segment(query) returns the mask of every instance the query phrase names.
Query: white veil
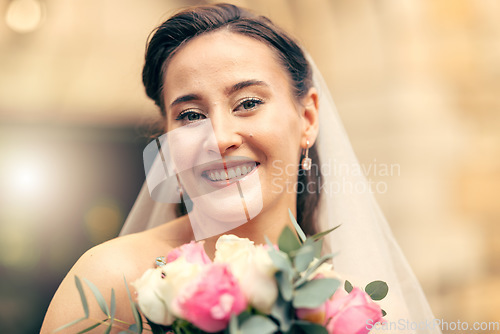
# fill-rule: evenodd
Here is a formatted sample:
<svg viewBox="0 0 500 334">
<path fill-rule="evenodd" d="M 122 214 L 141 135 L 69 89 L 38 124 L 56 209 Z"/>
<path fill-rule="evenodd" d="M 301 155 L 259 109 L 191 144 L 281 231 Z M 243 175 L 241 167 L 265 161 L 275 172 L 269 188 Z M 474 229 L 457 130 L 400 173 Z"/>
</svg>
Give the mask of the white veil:
<svg viewBox="0 0 500 334">
<path fill-rule="evenodd" d="M 386 281 L 389 286 L 389 294 L 380 304 L 387 313 L 385 327 L 374 329 L 371 333 L 422 333 L 436 334 L 441 333 L 419 284 L 402 252 L 393 236 L 388 224 L 376 201 L 364 175 L 356 171 L 358 162 L 323 78 L 314 63 L 310 60 L 313 70 L 314 85 L 320 91 L 319 111 L 320 129 L 317 143 L 321 166 L 323 184 L 319 211 L 317 231 L 322 231 L 341 224 L 339 228 L 329 235 L 325 243 L 327 252 L 339 253 L 333 260 L 336 272 L 356 286 L 363 287 L 370 282 L 376 280 Z M 176 204 L 154 202 L 151 198 L 145 182 L 120 234 L 122 235 L 138 232 L 160 225 L 176 218 L 175 211 Z M 163 191 L 177 192 L 177 183 L 169 187 L 162 187 Z M 167 198 L 171 194 L 164 194 Z"/>
</svg>

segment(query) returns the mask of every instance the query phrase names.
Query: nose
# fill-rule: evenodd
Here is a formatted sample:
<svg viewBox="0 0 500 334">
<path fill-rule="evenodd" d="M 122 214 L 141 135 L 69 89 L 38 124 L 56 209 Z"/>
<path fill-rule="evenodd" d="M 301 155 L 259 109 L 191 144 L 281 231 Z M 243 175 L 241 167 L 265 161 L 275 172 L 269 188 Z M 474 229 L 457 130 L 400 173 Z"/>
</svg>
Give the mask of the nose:
<svg viewBox="0 0 500 334">
<path fill-rule="evenodd" d="M 242 143 L 242 138 L 237 129 L 237 125 L 232 118 L 232 116 L 225 113 L 221 113 L 215 114 L 210 118 L 215 136 L 217 148 L 221 155 L 224 155 L 238 148 Z"/>
</svg>

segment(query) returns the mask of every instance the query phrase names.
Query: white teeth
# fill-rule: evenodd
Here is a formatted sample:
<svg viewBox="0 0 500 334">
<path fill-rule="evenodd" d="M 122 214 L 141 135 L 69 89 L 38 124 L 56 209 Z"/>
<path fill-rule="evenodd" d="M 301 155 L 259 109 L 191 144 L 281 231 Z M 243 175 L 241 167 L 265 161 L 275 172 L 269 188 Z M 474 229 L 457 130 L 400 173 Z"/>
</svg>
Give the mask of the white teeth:
<svg viewBox="0 0 500 334">
<path fill-rule="evenodd" d="M 209 172 L 206 173 L 206 174 L 210 180 L 215 181 L 220 181 L 232 179 L 238 177 L 243 176 L 249 173 L 256 167 L 255 164 L 249 164 L 251 165 L 233 167 L 231 168 L 227 168 L 227 170 L 222 169 L 218 170 L 213 170 Z"/>
</svg>

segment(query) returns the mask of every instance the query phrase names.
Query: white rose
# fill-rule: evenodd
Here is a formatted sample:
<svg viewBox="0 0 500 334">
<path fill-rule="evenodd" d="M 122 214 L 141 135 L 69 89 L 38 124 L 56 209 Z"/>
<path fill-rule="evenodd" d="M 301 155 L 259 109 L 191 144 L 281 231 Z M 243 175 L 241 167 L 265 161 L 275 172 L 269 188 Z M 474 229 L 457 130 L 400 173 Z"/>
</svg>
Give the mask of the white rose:
<svg viewBox="0 0 500 334">
<path fill-rule="evenodd" d="M 181 256 L 174 261 L 168 263 L 161 268 L 165 276 L 163 280 L 164 282 L 159 289 L 159 292 L 166 304 L 174 315 L 181 318 L 182 313 L 176 302 L 176 297 L 186 293 L 185 289 L 186 285 L 198 277 L 203 267 L 202 265 L 193 263 L 187 262 L 183 256 Z"/>
<path fill-rule="evenodd" d="M 180 317 L 180 311 L 175 302 L 175 298 L 181 293 L 184 286 L 196 277 L 200 273 L 202 266 L 198 264 L 188 263 L 182 255 L 174 261 L 155 269 L 148 269 L 143 276 L 132 284 L 136 290 L 138 295 L 137 299 L 141 312 L 149 319 L 155 323 L 162 325 L 170 325 L 175 319 L 175 317 Z"/>
<path fill-rule="evenodd" d="M 232 272 L 238 280 L 249 303 L 258 310 L 264 313 L 269 314 L 278 294 L 278 290 L 274 275 L 277 271 L 266 249 L 261 245 L 255 246 L 253 242 L 246 238 L 242 238 L 232 235 L 223 235 L 218 240 L 216 244 L 216 250 L 214 262 L 225 263 L 229 264 Z"/>
<path fill-rule="evenodd" d="M 155 323 L 163 325 L 170 325 L 175 320 L 167 305 L 159 292 L 160 287 L 165 283 L 162 277 L 162 271 L 160 267 L 155 269 L 148 269 L 139 279 L 132 283 L 132 286 L 137 290 L 137 302 L 142 313 L 149 319 Z"/>
</svg>

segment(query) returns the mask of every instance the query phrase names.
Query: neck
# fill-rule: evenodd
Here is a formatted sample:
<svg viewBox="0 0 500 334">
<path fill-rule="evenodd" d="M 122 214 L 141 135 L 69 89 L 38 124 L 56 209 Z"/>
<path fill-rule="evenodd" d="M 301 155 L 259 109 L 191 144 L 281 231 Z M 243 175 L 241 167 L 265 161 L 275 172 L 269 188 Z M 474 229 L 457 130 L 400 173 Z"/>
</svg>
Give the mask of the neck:
<svg viewBox="0 0 500 334">
<path fill-rule="evenodd" d="M 288 206 L 279 205 L 276 209 L 266 212 L 262 212 L 253 219 L 234 229 L 222 234 L 233 234 L 241 238 L 247 238 L 255 242 L 255 244 L 266 244 L 265 236 L 274 244 L 277 244 L 280 235 L 284 227 L 288 226 L 293 230 L 294 228 L 288 213 L 288 208 L 291 210 L 293 215 L 296 216 L 296 210 L 295 201 Z M 215 246 L 216 242 L 221 235 L 218 235 L 205 239 L 204 247 L 209 257 L 213 259 L 215 252 Z"/>
</svg>

